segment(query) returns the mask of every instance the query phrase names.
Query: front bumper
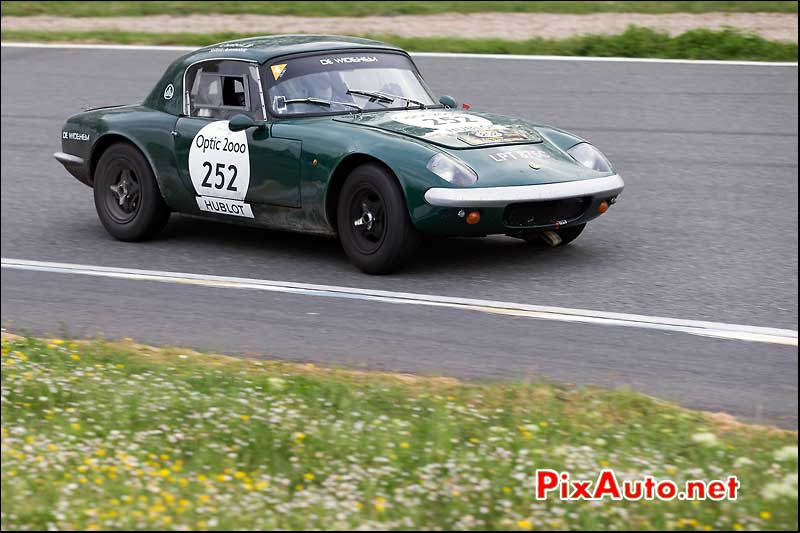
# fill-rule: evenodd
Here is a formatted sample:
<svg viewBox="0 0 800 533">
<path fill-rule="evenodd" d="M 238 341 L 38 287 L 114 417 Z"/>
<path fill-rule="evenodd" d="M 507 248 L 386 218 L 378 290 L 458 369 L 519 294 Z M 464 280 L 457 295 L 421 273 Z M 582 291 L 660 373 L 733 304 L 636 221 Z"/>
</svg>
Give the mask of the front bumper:
<svg viewBox="0 0 800 533">
<path fill-rule="evenodd" d="M 605 177 L 567 182 L 517 186 L 474 188 L 432 188 L 426 191 L 424 196 L 427 203 L 433 206 L 466 208 L 473 207 L 504 207 L 512 203 L 554 200 L 581 197 L 605 196 L 614 197 L 621 193 L 624 187 L 624 182 L 618 174 Z"/>
<path fill-rule="evenodd" d="M 518 186 L 462 188 L 431 188 L 424 193 L 424 203 L 412 210 L 412 219 L 419 230 L 428 233 L 453 236 L 479 236 L 493 234 L 515 235 L 584 224 L 596 218 L 615 202 L 624 187 L 624 182 L 618 174 L 609 176 L 568 182 Z M 480 217 L 479 223 L 467 224 L 465 213 L 478 210 Z"/>
</svg>

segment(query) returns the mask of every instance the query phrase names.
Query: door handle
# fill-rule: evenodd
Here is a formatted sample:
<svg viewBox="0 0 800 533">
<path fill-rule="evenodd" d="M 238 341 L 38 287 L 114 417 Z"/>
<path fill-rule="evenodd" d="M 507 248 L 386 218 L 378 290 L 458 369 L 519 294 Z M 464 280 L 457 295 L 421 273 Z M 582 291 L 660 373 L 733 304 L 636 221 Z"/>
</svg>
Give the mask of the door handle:
<svg viewBox="0 0 800 533">
<path fill-rule="evenodd" d="M 177 131 L 175 130 L 173 130 L 170 132 L 172 136 L 176 138 L 179 137 L 180 137 L 180 133 Z"/>
</svg>

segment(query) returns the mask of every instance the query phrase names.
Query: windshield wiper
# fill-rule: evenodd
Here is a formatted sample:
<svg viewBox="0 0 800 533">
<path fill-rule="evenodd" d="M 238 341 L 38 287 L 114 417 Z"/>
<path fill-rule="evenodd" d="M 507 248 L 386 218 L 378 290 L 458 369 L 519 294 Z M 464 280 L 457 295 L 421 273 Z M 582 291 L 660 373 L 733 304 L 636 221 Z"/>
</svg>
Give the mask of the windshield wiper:
<svg viewBox="0 0 800 533">
<path fill-rule="evenodd" d="M 349 90 L 348 89 L 347 94 L 364 96 L 376 101 L 390 103 L 394 102 L 394 100 L 399 99 L 406 101 L 408 104 L 412 104 L 420 106 L 420 108 L 425 109 L 426 105 L 422 102 L 414 99 L 403 96 L 390 94 L 377 91 Z"/>
<path fill-rule="evenodd" d="M 363 111 L 361 107 L 355 104 L 346 102 L 341 102 L 329 100 L 322 99 L 313 97 L 308 97 L 306 98 L 284 100 L 283 103 L 284 105 L 306 103 L 319 105 L 329 107 L 333 105 L 339 105 L 353 108 L 359 111 Z"/>
</svg>

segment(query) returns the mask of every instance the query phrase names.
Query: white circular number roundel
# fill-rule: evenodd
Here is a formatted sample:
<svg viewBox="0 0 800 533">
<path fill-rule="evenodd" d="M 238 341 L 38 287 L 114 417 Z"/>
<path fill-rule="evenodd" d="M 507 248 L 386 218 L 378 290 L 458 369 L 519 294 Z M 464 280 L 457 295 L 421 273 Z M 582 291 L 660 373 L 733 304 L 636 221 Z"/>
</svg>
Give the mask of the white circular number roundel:
<svg viewBox="0 0 800 533">
<path fill-rule="evenodd" d="M 189 153 L 189 170 L 192 182 L 198 195 L 243 201 L 248 189 L 250 178 L 250 167 L 249 148 L 245 131 L 233 132 L 229 130 L 228 121 L 217 121 L 203 127 L 194 138 Z"/>
<path fill-rule="evenodd" d="M 439 132 L 460 131 L 481 128 L 481 129 L 493 126 L 491 121 L 482 117 L 465 113 L 442 111 L 438 112 L 425 111 L 421 112 L 409 112 L 397 113 L 392 119 L 406 125 L 435 130 Z"/>
</svg>

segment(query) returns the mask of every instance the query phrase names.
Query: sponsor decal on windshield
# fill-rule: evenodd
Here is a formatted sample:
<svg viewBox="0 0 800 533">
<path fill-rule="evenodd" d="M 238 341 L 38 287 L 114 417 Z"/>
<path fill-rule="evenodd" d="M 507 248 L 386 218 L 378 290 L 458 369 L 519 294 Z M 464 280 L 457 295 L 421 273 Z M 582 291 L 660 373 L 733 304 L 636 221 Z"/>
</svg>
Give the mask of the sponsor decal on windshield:
<svg viewBox="0 0 800 533">
<path fill-rule="evenodd" d="M 377 62 L 378 58 L 374 56 L 354 56 L 350 57 L 344 57 L 324 58 L 319 60 L 320 64 L 323 65 L 344 64 L 349 63 L 370 63 Z"/>
<path fill-rule="evenodd" d="M 275 80 L 277 80 L 282 77 L 286 70 L 287 64 L 278 64 L 276 65 L 272 65 L 270 68 Z"/>
</svg>

